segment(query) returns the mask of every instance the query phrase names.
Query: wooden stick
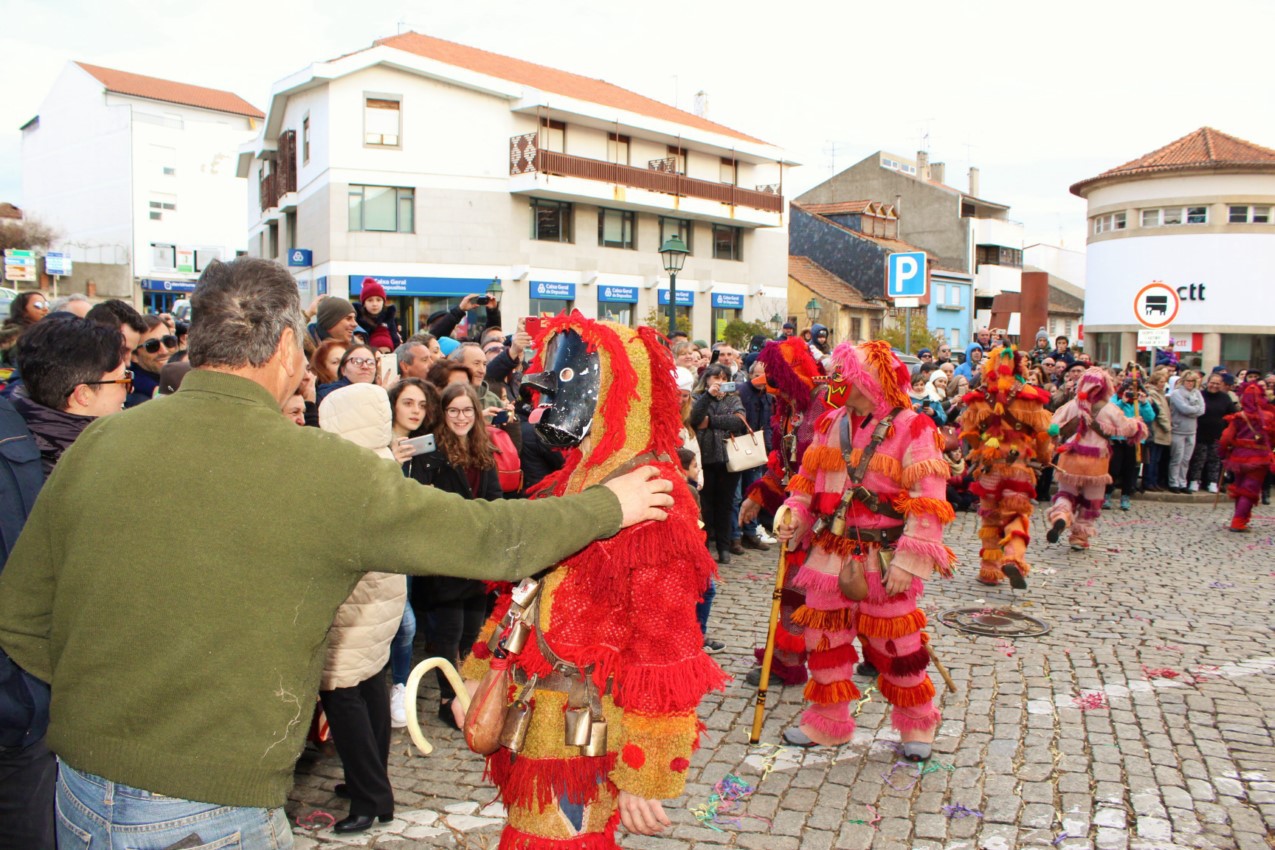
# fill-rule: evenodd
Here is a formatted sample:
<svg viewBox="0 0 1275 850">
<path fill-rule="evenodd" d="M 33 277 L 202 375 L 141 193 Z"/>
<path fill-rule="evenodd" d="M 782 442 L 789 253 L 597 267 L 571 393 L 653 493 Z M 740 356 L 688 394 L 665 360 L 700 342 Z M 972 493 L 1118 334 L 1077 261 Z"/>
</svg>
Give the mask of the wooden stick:
<svg viewBox="0 0 1275 850">
<path fill-rule="evenodd" d="M 764 719 L 765 707 L 781 607 L 781 599 L 786 576 L 788 545 L 788 541 L 780 541 L 780 550 L 768 627 L 766 644 L 762 661 L 761 672 L 750 739 L 751 745 L 759 742 Z M 782 506 L 775 512 L 774 525 L 776 531 L 788 519 L 791 512 L 787 506 Z"/>
<path fill-rule="evenodd" d="M 947 688 L 954 694 L 959 693 L 959 689 L 954 682 L 945 666 L 935 652 L 932 637 L 928 646 L 930 659 L 939 673 Z"/>
<path fill-rule="evenodd" d="M 413 742 L 424 755 L 430 755 L 434 749 L 424 736 L 419 724 L 417 714 L 417 694 L 420 682 L 424 675 L 435 668 L 440 668 L 455 691 L 455 699 L 460 702 L 462 709 L 467 710 L 470 702 L 470 692 L 454 666 L 447 658 L 433 657 L 423 661 L 413 669 L 406 684 L 405 695 L 405 707 L 409 734 Z"/>
</svg>

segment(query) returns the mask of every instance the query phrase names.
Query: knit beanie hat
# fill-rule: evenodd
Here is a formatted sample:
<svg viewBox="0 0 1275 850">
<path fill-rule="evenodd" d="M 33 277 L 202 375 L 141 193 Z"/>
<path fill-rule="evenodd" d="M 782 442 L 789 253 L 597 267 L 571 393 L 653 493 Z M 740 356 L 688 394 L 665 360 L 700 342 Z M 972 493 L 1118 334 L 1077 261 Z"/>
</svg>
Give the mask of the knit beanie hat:
<svg viewBox="0 0 1275 850">
<path fill-rule="evenodd" d="M 360 301 L 365 302 L 368 298 L 375 297 L 386 299 L 386 292 L 383 286 L 374 279 L 369 277 L 363 280 L 362 287 L 359 296 Z"/>
<path fill-rule="evenodd" d="M 438 341 L 441 351 L 444 356 L 448 356 L 460 346 L 460 342 L 451 337 L 439 337 Z"/>
<path fill-rule="evenodd" d="M 387 326 L 384 323 L 376 325 L 369 338 L 368 343 L 374 349 L 380 349 L 391 350 L 394 348 L 391 335 Z"/>
<path fill-rule="evenodd" d="M 1038 328 L 1035 338 L 1037 340 L 1044 339 L 1048 342 L 1048 335 L 1047 331 L 1045 327 Z"/>
<path fill-rule="evenodd" d="M 342 297 L 328 296 L 320 301 L 316 313 L 316 320 L 319 327 L 327 331 L 344 318 L 355 312 L 351 303 Z"/>
</svg>

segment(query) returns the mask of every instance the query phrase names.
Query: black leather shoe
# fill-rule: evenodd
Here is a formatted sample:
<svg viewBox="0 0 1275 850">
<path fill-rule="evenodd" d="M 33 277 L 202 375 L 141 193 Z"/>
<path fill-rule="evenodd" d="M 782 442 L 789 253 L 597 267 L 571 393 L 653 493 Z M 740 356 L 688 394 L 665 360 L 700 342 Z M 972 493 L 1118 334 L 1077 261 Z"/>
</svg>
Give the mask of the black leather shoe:
<svg viewBox="0 0 1275 850">
<path fill-rule="evenodd" d="M 726 565 L 731 563 L 731 553 L 729 550 L 719 549 L 717 559 L 720 564 Z"/>
<path fill-rule="evenodd" d="M 346 783 L 339 783 L 333 788 L 333 793 L 338 797 L 344 799 L 350 799 L 351 797 Z"/>
<path fill-rule="evenodd" d="M 745 554 L 745 550 L 740 540 L 732 540 L 729 545 L 729 550 L 732 554 L 739 555 Z"/>
<path fill-rule="evenodd" d="M 383 814 L 378 816 L 366 815 L 351 815 L 334 824 L 333 832 L 339 834 L 345 834 L 363 832 L 369 829 L 378 819 L 382 824 L 393 820 L 393 814 Z"/>
</svg>

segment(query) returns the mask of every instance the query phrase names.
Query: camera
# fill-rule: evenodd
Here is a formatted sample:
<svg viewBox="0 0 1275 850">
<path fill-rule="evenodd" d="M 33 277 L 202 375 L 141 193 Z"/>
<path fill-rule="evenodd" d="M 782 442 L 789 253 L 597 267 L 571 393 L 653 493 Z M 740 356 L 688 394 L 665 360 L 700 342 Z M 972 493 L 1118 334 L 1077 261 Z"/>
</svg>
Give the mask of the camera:
<svg viewBox="0 0 1275 850">
<path fill-rule="evenodd" d="M 737 383 L 732 381 L 733 382 L 723 382 L 720 386 L 720 391 L 723 393 L 733 393 L 737 392 Z"/>
<path fill-rule="evenodd" d="M 478 306 L 486 306 L 490 304 L 492 300 L 490 296 L 486 295 L 481 295 L 476 298 L 474 303 Z"/>
</svg>

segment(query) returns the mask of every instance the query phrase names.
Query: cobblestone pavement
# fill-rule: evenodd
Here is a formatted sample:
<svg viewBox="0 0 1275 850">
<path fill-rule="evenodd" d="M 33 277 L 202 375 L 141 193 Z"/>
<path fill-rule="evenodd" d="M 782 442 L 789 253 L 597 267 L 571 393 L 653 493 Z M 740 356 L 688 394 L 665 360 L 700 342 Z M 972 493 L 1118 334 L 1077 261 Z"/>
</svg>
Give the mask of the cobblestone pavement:
<svg viewBox="0 0 1275 850">
<path fill-rule="evenodd" d="M 724 569 L 710 623 L 712 634 L 728 644 L 716 658 L 737 681 L 700 706 L 709 733 L 691 766 L 686 794 L 667 806 L 675 826 L 660 837 L 625 836 L 623 846 L 648 850 L 733 847 L 779 850 L 843 848 L 1095 848 L 1109 850 L 1191 847 L 1269 850 L 1275 830 L 1275 646 L 1271 618 L 1275 596 L 1275 510 L 1261 508 L 1247 536 L 1223 530 L 1231 508 L 1201 499 L 1193 503 L 1135 501 L 1132 512 L 1106 511 L 1092 550 L 1084 553 L 1045 544 L 1042 514 L 1036 515 L 1030 587 L 1026 593 L 978 585 L 975 518 L 961 513 L 948 536 L 963 565 L 952 582 L 932 582 L 924 599 L 935 647 L 960 689 L 954 694 L 936 680 L 944 714 L 930 773 L 899 764 L 879 694 L 861 705 L 856 739 L 848 746 L 804 751 L 748 744 L 755 692 L 741 681 L 753 664 L 752 648 L 764 639 L 776 553 L 748 553 Z M 405 734 L 395 733 L 391 768 L 400 819 L 343 844 L 411 850 L 428 847 L 496 848 L 502 810 L 482 777 L 482 761 L 464 749 L 459 734 L 437 725 L 435 693 L 422 691 L 421 714 L 437 750 L 428 758 L 413 752 Z M 1053 626 L 1043 637 L 1008 640 L 964 634 L 938 622 L 941 611 L 965 606 L 1014 607 Z M 317 809 L 344 817 L 345 804 L 330 793 L 342 770 L 336 756 L 302 761 L 288 810 L 294 821 Z M 707 804 L 715 784 L 730 773 L 756 789 L 751 798 L 715 828 L 701 824 L 692 810 Z M 774 742 L 800 710 L 801 688 L 772 689 L 762 742 Z M 332 846 L 334 835 L 297 828 L 298 847 Z"/>
</svg>

